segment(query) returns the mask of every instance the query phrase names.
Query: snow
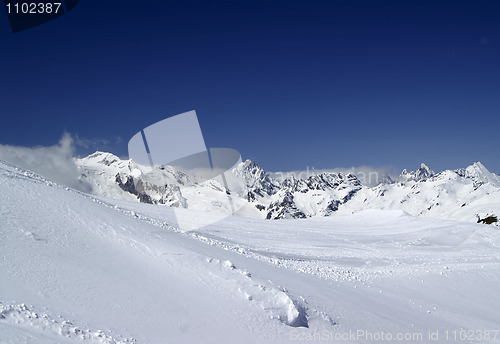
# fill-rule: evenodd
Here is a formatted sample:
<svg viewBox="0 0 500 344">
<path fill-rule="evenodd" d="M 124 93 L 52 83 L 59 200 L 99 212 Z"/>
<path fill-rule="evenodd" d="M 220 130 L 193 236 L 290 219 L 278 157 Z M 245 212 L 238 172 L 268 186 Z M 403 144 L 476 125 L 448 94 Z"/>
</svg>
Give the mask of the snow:
<svg viewBox="0 0 500 344">
<path fill-rule="evenodd" d="M 467 334 L 462 343 L 500 343 L 499 323 L 500 307 L 500 231 L 497 227 L 471 223 L 415 217 L 401 210 L 365 210 L 340 216 L 275 221 L 228 216 L 187 209 L 179 209 L 88 195 L 56 184 L 32 173 L 8 164 L 0 163 L 0 310 L 0 343 L 284 343 L 313 341 L 371 343 L 381 336 L 405 343 L 429 342 L 429 336 L 439 335 L 438 342 L 447 342 L 445 335 Z M 181 212 L 186 225 L 179 229 L 175 213 Z M 477 339 L 489 330 L 489 339 Z M 210 223 L 200 229 L 199 223 Z"/>
<path fill-rule="evenodd" d="M 16 336 L 20 334 L 25 335 L 30 331 L 37 330 L 43 334 L 43 337 L 53 337 L 53 339 L 59 341 L 64 338 L 88 340 L 101 343 L 117 344 L 136 343 L 135 339 L 131 338 L 117 341 L 112 336 L 104 334 L 101 330 L 93 331 L 86 329 L 82 329 L 75 325 L 70 321 L 52 318 L 49 314 L 43 313 L 37 313 L 25 304 L 13 305 L 4 305 L 0 303 L 0 319 L 3 320 L 3 323 L 17 328 L 18 331 L 14 333 Z M 32 337 L 26 337 L 22 340 L 35 339 Z M 17 340 L 22 339 L 18 337 Z"/>
<path fill-rule="evenodd" d="M 448 170 L 423 181 L 410 181 L 388 185 L 380 185 L 375 188 L 365 188 L 360 191 L 348 202 L 339 209 L 339 214 L 347 214 L 361 210 L 373 208 L 380 209 L 397 209 L 405 211 L 414 216 L 462 221 L 473 223 L 477 222 L 477 214 L 482 218 L 488 215 L 497 214 L 500 206 L 500 188 L 494 183 L 477 184 L 485 180 L 494 181 L 495 175 L 488 172 L 481 175 L 467 174 L 468 178 L 463 178 L 455 172 Z"/>
<path fill-rule="evenodd" d="M 138 196 L 121 188 L 116 181 L 118 175 L 122 183 L 131 182 L 142 195 L 153 203 L 159 203 L 174 207 L 207 212 L 217 212 L 226 216 L 233 214 L 246 217 L 265 219 L 332 216 L 349 214 L 368 209 L 403 210 L 414 216 L 461 221 L 476 223 L 478 219 L 493 215 L 499 216 L 500 200 L 500 178 L 489 171 L 479 162 L 455 171 L 447 170 L 436 174 L 424 163 L 415 171 L 404 171 L 395 182 L 387 182 L 374 187 L 364 186 L 353 174 L 322 173 L 299 179 L 292 176 L 281 181 L 272 178 L 254 162 L 247 160 L 224 174 L 231 194 L 230 202 L 221 177 L 201 182 L 168 166 L 153 173 L 145 174 L 145 167 L 128 160 L 122 160 L 110 153 L 96 152 L 88 157 L 75 161 L 82 171 L 81 181 L 94 186 L 93 195 L 139 202 Z M 177 217 L 179 227 L 193 226 L 189 221 L 184 221 L 181 211 Z M 199 226 L 207 224 L 200 221 Z"/>
</svg>

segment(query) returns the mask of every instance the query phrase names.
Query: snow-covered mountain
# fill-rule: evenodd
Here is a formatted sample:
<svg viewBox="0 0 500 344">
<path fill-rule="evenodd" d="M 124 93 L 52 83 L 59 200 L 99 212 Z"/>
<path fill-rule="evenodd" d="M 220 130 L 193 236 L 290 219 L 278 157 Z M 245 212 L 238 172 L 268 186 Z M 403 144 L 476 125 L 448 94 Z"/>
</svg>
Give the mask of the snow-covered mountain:
<svg viewBox="0 0 500 344">
<path fill-rule="evenodd" d="M 78 161 L 83 180 L 94 186 L 93 194 L 108 197 L 196 210 L 221 212 L 227 214 L 235 213 L 244 216 L 269 219 L 302 218 L 351 213 L 366 209 L 393 209 L 403 210 L 413 215 L 473 222 L 491 215 L 500 216 L 500 177 L 488 171 L 481 163 L 477 162 L 466 168 L 436 173 L 424 164 L 414 171 L 405 170 L 394 180 L 388 177 L 376 187 L 364 186 L 354 174 L 322 173 L 301 179 L 291 176 L 280 181 L 271 177 L 255 162 L 247 160 L 225 173 L 227 184 L 215 179 L 207 181 L 197 180 L 183 172 L 167 166 L 162 169 L 147 173 L 148 169 L 129 160 L 122 160 L 109 153 L 97 152 Z M 229 194 L 231 202 L 224 202 Z"/>
<path fill-rule="evenodd" d="M 150 172 L 150 167 L 138 165 L 131 160 L 122 160 L 110 153 L 97 152 L 87 157 L 82 159 L 77 159 L 77 163 L 82 172 L 81 179 L 91 185 L 96 185 L 93 191 L 94 195 L 153 204 L 160 204 L 178 208 L 188 208 L 193 210 L 217 212 L 227 214 L 232 214 L 235 207 L 239 214 L 250 217 L 262 217 L 259 209 L 250 204 L 247 200 L 249 193 L 266 194 L 272 190 L 271 180 L 266 179 L 265 173 L 258 175 L 260 167 L 250 165 L 246 167 L 240 165 L 234 170 L 237 173 L 239 168 L 241 175 L 231 174 L 227 180 L 232 187 L 228 191 L 220 178 L 205 180 L 168 166 Z M 228 193 L 231 197 L 232 205 L 228 200 Z M 260 176 L 264 180 L 259 180 Z"/>
<path fill-rule="evenodd" d="M 230 216 L 193 231 L 185 232 L 175 226 L 177 209 L 189 221 L 214 218 L 217 214 L 89 195 L 57 184 L 33 173 L 0 161 L 0 343 L 105 343 L 109 344 L 212 343 L 304 343 L 316 341 L 347 343 L 412 342 L 448 342 L 455 332 L 461 343 L 498 343 L 500 251 L 500 231 L 489 226 L 415 217 L 397 210 L 367 210 L 351 215 L 276 221 Z M 291 180 L 278 188 L 254 165 L 251 169 L 258 177 L 246 190 L 268 190 L 255 198 L 278 197 L 287 190 L 295 197 L 325 191 L 343 197 L 361 187 L 339 210 L 365 191 L 353 176 L 320 176 L 303 181 Z M 113 183 L 116 171 L 106 170 L 101 165 L 120 170 L 128 176 L 140 177 L 137 167 L 109 155 L 92 158 L 99 168 L 96 175 L 88 174 L 88 178 L 99 176 L 101 191 L 123 193 L 121 187 Z M 421 186 L 422 190 L 445 183 L 446 177 L 457 183 L 463 178 L 452 172 Z M 484 178 L 470 168 L 468 174 L 479 181 Z M 168 194 L 170 191 L 147 189 L 153 195 Z M 471 179 L 470 186 L 478 191 L 491 183 L 474 186 Z"/>
<path fill-rule="evenodd" d="M 398 181 L 402 182 L 411 181 L 422 181 L 427 179 L 431 177 L 435 174 L 434 171 L 430 170 L 430 168 L 423 163 L 422 163 L 420 167 L 415 171 L 411 171 L 409 172 L 405 169 L 403 170 L 398 179 Z"/>
<path fill-rule="evenodd" d="M 321 173 L 321 174 L 308 177 L 307 179 L 298 179 L 291 177 L 284 180 L 281 184 L 280 190 L 266 208 L 267 214 L 266 219 L 298 218 L 304 218 L 314 216 L 328 216 L 337 211 L 339 207 L 349 201 L 361 188 L 361 184 L 357 178 L 351 174 L 347 175 L 331 173 Z"/>
<path fill-rule="evenodd" d="M 472 222 L 477 222 L 478 217 L 484 218 L 490 215 L 498 215 L 500 211 L 500 178 L 486 169 L 481 163 L 478 162 L 464 169 L 454 170 L 446 170 L 436 174 L 423 164 L 417 171 L 402 173 L 397 182 L 390 184 L 381 184 L 373 188 L 364 188 L 357 193 L 355 197 L 338 212 L 340 213 L 350 213 L 365 209 L 393 209 L 404 210 L 412 215 Z"/>
</svg>

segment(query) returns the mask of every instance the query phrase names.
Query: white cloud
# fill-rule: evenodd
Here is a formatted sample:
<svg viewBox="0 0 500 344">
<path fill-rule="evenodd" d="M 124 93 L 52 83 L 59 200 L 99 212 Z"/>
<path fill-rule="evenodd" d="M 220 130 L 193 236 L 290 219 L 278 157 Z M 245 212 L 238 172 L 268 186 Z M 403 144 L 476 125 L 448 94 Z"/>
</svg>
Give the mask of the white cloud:
<svg viewBox="0 0 500 344">
<path fill-rule="evenodd" d="M 0 145 L 0 159 L 15 165 L 35 172 L 50 180 L 88 193 L 91 189 L 90 185 L 83 182 L 79 179 L 80 173 L 78 168 L 74 160 L 74 141 L 70 134 L 64 133 L 61 139 L 57 145 L 46 147 L 41 146 L 33 147 L 28 147 L 5 145 Z"/>
<path fill-rule="evenodd" d="M 88 149 L 95 149 L 103 147 L 107 147 L 110 143 L 110 141 L 105 139 L 96 139 L 80 138 L 78 134 L 74 134 L 72 137 L 74 146 L 82 147 Z"/>
<path fill-rule="evenodd" d="M 87 150 L 93 150 L 108 151 L 115 145 L 119 145 L 123 143 L 123 139 L 119 136 L 115 136 L 111 139 L 93 138 L 82 138 L 77 134 L 72 134 L 73 142 L 74 142 L 74 146 L 83 148 Z"/>
</svg>

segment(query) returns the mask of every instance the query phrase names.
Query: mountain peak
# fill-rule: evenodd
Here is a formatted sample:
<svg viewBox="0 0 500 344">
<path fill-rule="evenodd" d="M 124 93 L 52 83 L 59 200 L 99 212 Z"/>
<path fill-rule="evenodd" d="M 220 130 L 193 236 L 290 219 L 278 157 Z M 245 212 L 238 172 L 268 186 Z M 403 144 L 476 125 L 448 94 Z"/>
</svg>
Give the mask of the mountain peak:
<svg viewBox="0 0 500 344">
<path fill-rule="evenodd" d="M 478 162 L 475 162 L 471 165 L 466 168 L 468 168 L 490 172 L 487 169 L 481 162 L 477 161 Z"/>
<path fill-rule="evenodd" d="M 496 174 L 492 173 L 480 162 L 476 162 L 466 168 L 462 172 L 464 177 L 472 179 L 477 185 L 488 183 L 500 187 L 500 179 Z"/>
<path fill-rule="evenodd" d="M 261 169 L 260 165 L 253 161 L 249 159 L 247 159 L 243 162 L 242 167 L 242 168 L 247 170 L 256 169 L 260 170 Z"/>
<path fill-rule="evenodd" d="M 245 175 L 250 176 L 261 176 L 265 175 L 265 171 L 256 163 L 253 161 L 249 159 L 248 159 L 243 162 L 239 163 L 233 170 L 236 174 L 243 176 Z"/>
<path fill-rule="evenodd" d="M 420 168 L 416 171 L 418 180 L 425 179 L 426 179 L 434 175 L 435 174 L 425 163 L 421 163 Z"/>
<path fill-rule="evenodd" d="M 247 189 L 247 193 L 248 199 L 254 199 L 256 195 L 263 197 L 264 194 L 271 195 L 277 192 L 278 183 L 271 178 L 269 176 L 258 164 L 251 160 L 247 159 L 231 171 L 237 176 L 240 177 L 245 181 L 245 185 Z"/>
<path fill-rule="evenodd" d="M 405 168 L 399 176 L 399 180 L 404 182 L 405 181 L 422 181 L 434 176 L 435 173 L 424 163 L 421 163 L 419 168 L 417 170 L 408 172 Z"/>
<path fill-rule="evenodd" d="M 91 161 L 97 163 L 106 164 L 104 165 L 109 166 L 112 164 L 117 162 L 121 162 L 121 159 L 117 156 L 111 153 L 99 151 L 97 151 L 92 154 L 82 159 L 82 160 Z"/>
<path fill-rule="evenodd" d="M 420 169 L 430 170 L 428 166 L 424 163 L 421 163 L 420 166 L 419 170 Z"/>
</svg>

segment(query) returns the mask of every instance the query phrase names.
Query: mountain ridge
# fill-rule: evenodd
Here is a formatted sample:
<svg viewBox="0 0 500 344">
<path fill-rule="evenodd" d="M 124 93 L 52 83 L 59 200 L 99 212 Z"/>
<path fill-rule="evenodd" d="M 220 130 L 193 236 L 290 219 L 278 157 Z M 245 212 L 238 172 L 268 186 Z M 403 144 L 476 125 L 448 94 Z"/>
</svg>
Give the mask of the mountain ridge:
<svg viewBox="0 0 500 344">
<path fill-rule="evenodd" d="M 110 153 L 97 152 L 76 161 L 82 172 L 81 178 L 93 186 L 93 194 L 113 198 L 199 210 L 220 212 L 230 214 L 234 206 L 239 209 L 236 214 L 251 217 L 271 219 L 301 218 L 351 213 L 367 209 L 401 209 L 413 215 L 472 222 L 479 218 L 500 213 L 500 177 L 490 172 L 478 161 L 462 169 L 446 170 L 436 173 L 423 163 L 414 171 L 403 170 L 397 178 L 386 177 L 375 187 L 366 186 L 352 173 L 323 172 L 300 178 L 289 176 L 280 181 L 272 177 L 256 162 L 249 160 L 244 161 L 225 173 L 228 184 L 216 179 L 203 182 L 192 178 L 184 173 L 167 166 L 148 174 L 145 167 L 139 165 L 130 160 L 123 160 Z M 231 195 L 231 207 L 222 200 Z"/>
</svg>

